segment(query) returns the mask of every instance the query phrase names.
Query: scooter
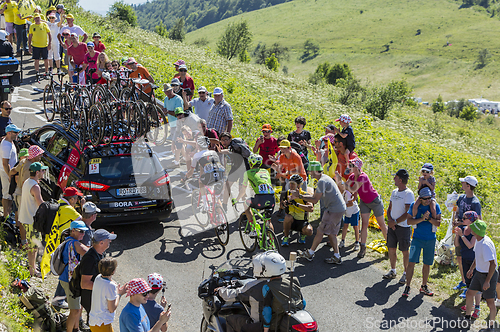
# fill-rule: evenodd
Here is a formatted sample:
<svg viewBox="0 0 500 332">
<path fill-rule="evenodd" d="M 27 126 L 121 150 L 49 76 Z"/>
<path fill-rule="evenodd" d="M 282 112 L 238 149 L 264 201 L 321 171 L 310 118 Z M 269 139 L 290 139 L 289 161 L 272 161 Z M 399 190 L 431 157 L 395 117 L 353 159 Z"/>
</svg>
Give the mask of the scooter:
<svg viewBox="0 0 500 332">
<path fill-rule="evenodd" d="M 18 70 L 19 66 L 19 61 L 14 57 L 4 56 L 0 56 L 0 101 L 8 100 L 9 94 L 13 92 L 15 86 L 20 86 L 21 82 L 21 72 L 22 71 Z"/>
<path fill-rule="evenodd" d="M 220 298 L 215 290 L 220 287 L 229 287 L 236 288 L 244 286 L 247 283 L 254 280 L 252 260 L 248 258 L 234 258 L 227 261 L 218 267 L 210 266 L 212 271 L 210 277 L 202 281 L 198 288 L 198 295 L 202 300 L 203 316 L 200 328 L 200 332 L 214 331 L 219 332 L 226 332 L 226 318 L 231 315 L 241 314 L 250 316 L 250 309 L 248 305 L 242 301 L 226 302 Z M 282 320 L 278 330 L 271 330 L 277 332 L 310 332 L 319 331 L 317 323 L 311 314 L 305 310 L 292 311 L 288 310 L 287 315 Z"/>
</svg>

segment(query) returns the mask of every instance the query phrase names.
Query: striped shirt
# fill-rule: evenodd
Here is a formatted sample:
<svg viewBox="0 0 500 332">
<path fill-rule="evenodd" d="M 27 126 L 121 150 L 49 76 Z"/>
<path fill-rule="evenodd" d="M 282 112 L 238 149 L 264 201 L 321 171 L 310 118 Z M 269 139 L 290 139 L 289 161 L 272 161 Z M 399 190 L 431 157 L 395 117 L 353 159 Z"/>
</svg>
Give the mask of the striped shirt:
<svg viewBox="0 0 500 332">
<path fill-rule="evenodd" d="M 218 105 L 214 103 L 209 113 L 207 123 L 207 128 L 209 129 L 213 128 L 220 134 L 226 131 L 228 121 L 233 120 L 232 110 L 230 104 L 223 99 Z"/>
</svg>

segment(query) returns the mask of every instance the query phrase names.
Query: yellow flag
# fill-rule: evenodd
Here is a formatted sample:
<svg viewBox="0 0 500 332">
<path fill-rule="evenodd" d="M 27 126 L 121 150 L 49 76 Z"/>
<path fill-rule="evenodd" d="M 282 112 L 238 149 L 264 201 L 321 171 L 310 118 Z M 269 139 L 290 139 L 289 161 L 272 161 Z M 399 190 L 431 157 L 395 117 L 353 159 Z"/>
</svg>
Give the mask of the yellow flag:
<svg viewBox="0 0 500 332">
<path fill-rule="evenodd" d="M 33 14 L 36 7 L 36 5 L 34 1 L 32 0 L 19 0 L 18 3 L 18 13 L 22 16 L 20 17 L 25 17 Z"/>
<path fill-rule="evenodd" d="M 52 226 L 51 231 L 47 236 L 46 240 L 47 244 L 46 244 L 42 258 L 40 271 L 41 269 L 42 279 L 50 272 L 50 267 L 51 255 L 60 244 L 60 234 L 58 224 L 57 222 L 54 222 Z"/>
<path fill-rule="evenodd" d="M 338 161 L 337 156 L 333 147 L 330 140 L 328 138 L 327 142 L 328 154 L 328 160 L 323 167 L 324 171 L 324 173 L 332 178 L 336 177 L 335 176 L 335 172 L 337 167 Z"/>
</svg>

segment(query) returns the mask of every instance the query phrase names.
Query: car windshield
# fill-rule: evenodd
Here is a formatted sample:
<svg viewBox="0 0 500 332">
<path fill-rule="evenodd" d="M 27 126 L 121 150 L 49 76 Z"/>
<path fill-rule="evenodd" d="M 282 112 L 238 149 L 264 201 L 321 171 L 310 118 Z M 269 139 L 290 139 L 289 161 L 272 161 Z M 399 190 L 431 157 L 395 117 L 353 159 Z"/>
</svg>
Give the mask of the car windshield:
<svg viewBox="0 0 500 332">
<path fill-rule="evenodd" d="M 90 163 L 89 172 L 91 174 L 100 174 L 103 178 L 110 179 L 120 179 L 124 178 L 128 179 L 132 175 L 145 175 L 150 176 L 156 174 L 163 169 L 161 165 L 156 157 L 146 158 L 148 157 L 140 158 L 135 157 L 134 159 L 129 155 L 124 156 L 112 156 L 92 159 Z M 94 165 L 98 163 L 97 171 Z"/>
</svg>

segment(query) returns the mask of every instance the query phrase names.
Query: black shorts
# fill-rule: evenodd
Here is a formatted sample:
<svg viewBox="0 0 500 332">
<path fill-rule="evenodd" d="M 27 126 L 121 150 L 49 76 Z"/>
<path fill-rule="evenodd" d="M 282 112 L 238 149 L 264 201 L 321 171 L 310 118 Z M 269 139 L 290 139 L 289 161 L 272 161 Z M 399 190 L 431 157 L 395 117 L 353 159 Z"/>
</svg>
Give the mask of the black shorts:
<svg viewBox="0 0 500 332">
<path fill-rule="evenodd" d="M 37 60 L 43 59 L 42 60 L 48 59 L 48 51 L 47 47 L 41 48 L 35 47 L 33 46 L 32 48 L 33 52 L 32 59 Z"/>
<path fill-rule="evenodd" d="M 397 248 L 399 242 L 399 251 L 408 251 L 411 243 L 411 227 L 404 227 L 396 225 L 394 231 L 392 228 L 388 228 L 387 237 L 387 248 Z"/>
<path fill-rule="evenodd" d="M 482 297 L 485 299 L 496 299 L 496 286 L 498 279 L 498 272 L 496 269 L 490 281 L 490 287 L 485 291 L 483 291 L 483 285 L 486 279 L 488 273 L 483 273 L 476 271 L 471 281 L 469 289 L 482 292 Z"/>
<path fill-rule="evenodd" d="M 258 194 L 256 195 L 250 199 L 250 204 L 248 205 L 252 208 L 259 209 L 269 209 L 274 208 L 275 204 L 275 201 L 274 194 Z"/>
<path fill-rule="evenodd" d="M 219 183 L 223 184 L 224 180 L 224 172 L 222 171 L 216 171 L 218 172 L 213 172 L 205 173 L 200 176 L 200 180 L 205 186 L 214 185 L 215 183 Z"/>
<path fill-rule="evenodd" d="M 297 232 L 302 232 L 302 229 L 310 224 L 309 223 L 307 220 L 298 220 L 294 218 L 292 223 L 291 226 L 291 230 L 293 230 Z"/>
</svg>

